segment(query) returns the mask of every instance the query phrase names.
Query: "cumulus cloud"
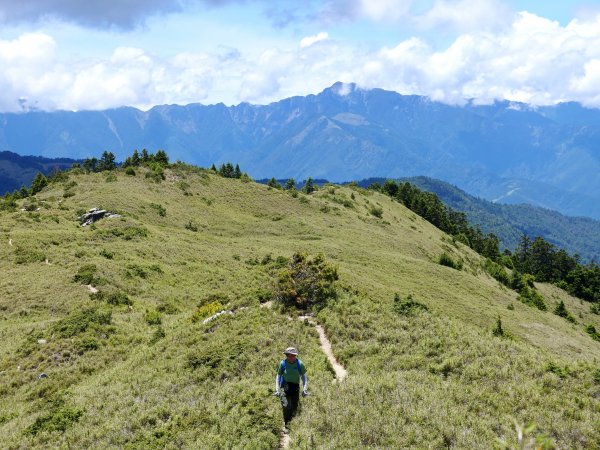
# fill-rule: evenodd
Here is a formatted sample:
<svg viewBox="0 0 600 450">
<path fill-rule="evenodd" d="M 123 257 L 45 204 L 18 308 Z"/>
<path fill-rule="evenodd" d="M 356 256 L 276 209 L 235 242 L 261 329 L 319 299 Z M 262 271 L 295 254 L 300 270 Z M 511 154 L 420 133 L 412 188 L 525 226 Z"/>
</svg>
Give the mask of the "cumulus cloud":
<svg viewBox="0 0 600 450">
<path fill-rule="evenodd" d="M 265 50 L 257 57 L 234 48 L 224 48 L 214 53 L 186 52 L 167 58 L 160 58 L 142 49 L 127 47 L 116 48 L 110 56 L 103 59 L 74 61 L 63 60 L 53 38 L 41 33 L 25 34 L 14 40 L 0 42 L 0 110 L 17 111 L 30 104 L 43 109 L 96 109 L 127 105 L 146 107 L 163 103 L 205 103 L 250 101 L 264 103 L 295 95 L 315 93 L 337 81 L 354 82 L 365 88 L 379 87 L 407 94 L 426 95 L 441 101 L 460 104 L 469 99 L 482 103 L 505 99 L 535 104 L 551 104 L 563 101 L 578 101 L 589 106 L 600 107 L 600 15 L 583 20 L 574 20 L 565 26 L 553 21 L 528 13 L 520 13 L 509 28 L 500 30 L 474 31 L 461 34 L 443 49 L 432 47 L 426 40 L 414 37 L 390 46 L 373 50 L 348 45 L 323 33 L 305 38 L 299 45 L 286 48 L 275 46 Z"/>
</svg>

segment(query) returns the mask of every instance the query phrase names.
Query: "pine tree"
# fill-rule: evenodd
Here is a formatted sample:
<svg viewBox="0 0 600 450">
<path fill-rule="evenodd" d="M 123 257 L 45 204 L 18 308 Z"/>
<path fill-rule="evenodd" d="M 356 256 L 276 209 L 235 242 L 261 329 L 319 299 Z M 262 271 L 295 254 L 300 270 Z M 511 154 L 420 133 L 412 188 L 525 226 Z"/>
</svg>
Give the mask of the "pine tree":
<svg viewBox="0 0 600 450">
<path fill-rule="evenodd" d="M 150 162 L 150 157 L 148 151 L 144 148 L 142 151 L 141 161 L 142 163 L 146 163 Z"/>
<path fill-rule="evenodd" d="M 135 149 L 132 156 L 131 157 L 131 165 L 136 167 L 139 166 L 141 161 L 139 153 L 137 149 Z"/>
<path fill-rule="evenodd" d="M 167 166 L 169 163 L 169 158 L 165 151 L 163 150 L 158 150 L 154 156 L 154 161 L 160 164 Z"/>
<path fill-rule="evenodd" d="M 43 188 L 47 186 L 48 182 L 46 177 L 40 172 L 39 171 L 32 183 L 31 190 L 31 195 L 34 195 L 41 191 Z"/>
<path fill-rule="evenodd" d="M 97 158 L 93 157 L 92 158 L 88 158 L 84 160 L 83 167 L 86 172 L 95 172 L 98 164 L 98 162 Z"/>
<path fill-rule="evenodd" d="M 241 172 L 239 165 L 240 164 L 236 164 L 233 174 L 233 177 L 237 179 L 241 178 L 242 173 Z"/>
<path fill-rule="evenodd" d="M 296 183 L 294 179 L 292 178 L 290 178 L 286 181 L 284 189 L 285 188 L 287 190 L 295 189 Z"/>
<path fill-rule="evenodd" d="M 306 181 L 305 184 L 302 189 L 302 192 L 306 194 L 309 194 L 315 191 L 315 188 L 313 183 L 312 178 L 309 177 Z"/>
<path fill-rule="evenodd" d="M 98 164 L 96 170 L 99 171 L 108 171 L 116 169 L 115 156 L 112 152 L 104 151 Z"/>
</svg>

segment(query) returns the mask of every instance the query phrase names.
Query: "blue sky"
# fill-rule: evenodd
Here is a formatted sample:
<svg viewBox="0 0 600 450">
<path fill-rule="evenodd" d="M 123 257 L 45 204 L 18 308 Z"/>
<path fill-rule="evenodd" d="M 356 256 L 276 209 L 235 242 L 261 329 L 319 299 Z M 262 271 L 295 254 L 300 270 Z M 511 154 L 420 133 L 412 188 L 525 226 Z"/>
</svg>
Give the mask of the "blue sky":
<svg viewBox="0 0 600 450">
<path fill-rule="evenodd" d="M 300 1 L 234 0 L 108 0 L 101 2 L 82 2 L 78 0 L 0 0 L 0 90 L 0 111 L 16 111 L 32 109 L 99 109 L 129 105 L 144 109 L 163 103 L 266 103 L 290 96 L 317 93 L 336 81 L 355 82 L 365 88 L 381 87 L 403 93 L 426 95 L 441 101 L 460 104 L 469 98 L 485 104 L 499 98 L 537 104 L 551 104 L 563 101 L 577 101 L 600 108 L 600 1 L 434 0 L 310 0 Z"/>
</svg>

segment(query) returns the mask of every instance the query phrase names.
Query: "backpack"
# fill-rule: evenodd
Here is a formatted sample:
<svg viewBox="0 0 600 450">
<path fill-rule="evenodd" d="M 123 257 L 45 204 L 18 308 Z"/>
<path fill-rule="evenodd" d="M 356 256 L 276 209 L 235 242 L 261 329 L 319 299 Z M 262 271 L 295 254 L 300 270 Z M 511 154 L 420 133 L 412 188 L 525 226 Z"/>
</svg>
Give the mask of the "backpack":
<svg viewBox="0 0 600 450">
<path fill-rule="evenodd" d="M 283 388 L 284 380 L 284 372 L 285 374 L 287 360 L 285 358 L 281 363 L 282 368 L 282 372 L 279 376 L 279 386 Z M 297 358 L 296 361 L 298 373 L 301 374 L 300 358 Z"/>
</svg>

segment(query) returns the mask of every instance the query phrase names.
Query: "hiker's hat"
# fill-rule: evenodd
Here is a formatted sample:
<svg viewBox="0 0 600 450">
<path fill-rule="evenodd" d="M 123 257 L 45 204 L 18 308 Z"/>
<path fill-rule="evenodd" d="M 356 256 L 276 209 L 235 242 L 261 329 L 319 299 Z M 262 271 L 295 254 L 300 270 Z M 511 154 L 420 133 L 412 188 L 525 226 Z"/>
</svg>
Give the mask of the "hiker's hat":
<svg viewBox="0 0 600 450">
<path fill-rule="evenodd" d="M 287 355 L 298 355 L 298 352 L 296 348 L 292 347 L 288 347 L 283 353 Z"/>
</svg>

